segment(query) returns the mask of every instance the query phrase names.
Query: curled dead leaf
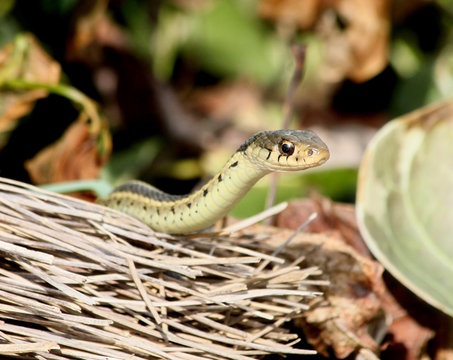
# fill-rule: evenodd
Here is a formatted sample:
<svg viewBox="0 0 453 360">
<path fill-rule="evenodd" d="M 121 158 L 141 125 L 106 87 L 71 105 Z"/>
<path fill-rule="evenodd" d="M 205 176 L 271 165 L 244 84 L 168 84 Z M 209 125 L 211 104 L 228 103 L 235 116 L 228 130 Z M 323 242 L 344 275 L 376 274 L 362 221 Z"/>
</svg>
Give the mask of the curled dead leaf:
<svg viewBox="0 0 453 360">
<path fill-rule="evenodd" d="M 339 239 L 349 245 L 362 255 L 369 257 L 370 254 L 360 235 L 355 215 L 355 210 L 354 205 L 334 202 L 317 194 L 313 193 L 309 199 L 294 200 L 289 202 L 288 207 L 277 216 L 277 226 L 296 230 L 312 213 L 317 212 L 317 218 L 310 222 L 304 230 L 307 232 L 320 233 Z"/>
<path fill-rule="evenodd" d="M 296 325 L 302 328 L 308 341 L 322 354 L 328 356 L 333 354 L 338 358 L 343 358 L 363 349 L 379 354 L 380 350 L 388 352 L 396 348 L 402 349 L 405 354 L 421 354 L 425 351 L 428 341 L 434 337 L 434 329 L 439 329 L 442 325 L 429 310 L 423 322 L 418 318 L 414 318 L 413 314 L 419 312 L 423 304 L 416 298 L 410 298 L 413 303 L 406 310 L 400 304 L 401 299 L 392 292 L 403 287 L 393 283 L 389 289 L 382 277 L 382 266 L 367 255 L 363 256 L 340 239 L 349 238 L 353 231 L 359 236 L 355 220 L 347 207 L 343 212 L 343 205 L 332 204 L 327 212 L 325 203 L 318 209 L 326 213 L 320 214 L 315 224 L 309 225 L 330 235 L 305 233 L 297 235 L 284 250 L 290 261 L 304 255 L 304 265 L 318 267 L 322 272 L 321 279 L 328 280 L 331 286 L 319 288 L 325 294 L 311 304 L 311 309 L 305 312 L 303 317 L 296 320 Z M 272 241 L 268 243 L 273 247 L 278 247 L 292 235 L 292 230 L 260 227 L 261 234 L 272 232 Z M 286 214 L 295 214 L 297 209 L 302 207 L 308 212 L 307 203 L 296 202 L 296 206 L 288 207 Z M 311 208 L 319 206 L 319 198 L 315 201 L 311 200 Z M 410 360 L 419 357 L 405 357 Z"/>
<path fill-rule="evenodd" d="M 329 82 L 338 82 L 346 78 L 359 82 L 365 81 L 376 75 L 388 64 L 388 47 L 390 32 L 390 8 L 391 2 L 387 0 L 373 0 L 369 1 L 355 0 L 311 0 L 307 1 L 287 0 L 261 0 L 259 4 L 259 12 L 262 17 L 284 23 L 295 24 L 303 29 L 314 28 L 324 45 L 322 69 L 318 71 L 323 74 L 321 80 Z"/>
<path fill-rule="evenodd" d="M 363 347 L 377 353 L 379 346 L 378 340 L 374 333 L 368 331 L 371 325 L 385 332 L 387 326 L 380 300 L 380 295 L 385 287 L 382 281 L 382 267 L 377 263 L 360 255 L 350 247 L 336 239 L 325 235 L 304 233 L 296 236 L 284 251 L 295 258 L 304 256 L 304 265 L 318 267 L 322 272 L 322 279 L 329 281 L 330 285 L 321 289 L 324 294 L 321 300 L 315 298 L 309 310 L 305 311 L 300 319 L 296 319 L 296 325 L 302 328 L 308 341 L 322 354 L 327 356 L 333 352 L 337 358 L 344 358 Z M 262 233 L 271 232 L 272 236 L 269 245 L 273 247 L 277 247 L 292 235 L 293 231 L 289 230 L 262 227 Z"/>
<path fill-rule="evenodd" d="M 385 285 L 379 280 L 380 290 L 377 294 L 386 319 L 389 319 L 388 328 L 381 328 L 385 332 L 385 339 L 380 345 L 380 352 L 385 351 L 387 358 L 402 358 L 404 353 L 406 359 L 419 359 L 425 350 L 428 343 L 435 335 L 434 329 L 448 328 L 442 321 L 442 317 L 432 311 L 417 298 L 413 297 L 405 288 L 394 279 L 387 276 Z M 371 256 L 360 234 L 355 215 L 355 210 L 353 205 L 334 203 L 331 200 L 315 195 L 308 199 L 291 201 L 286 209 L 280 213 L 277 219 L 277 226 L 296 230 L 314 211 L 318 214 L 317 218 L 306 227 L 305 231 L 309 232 L 322 233 L 339 240 L 350 246 L 367 258 Z M 341 311 L 342 300 L 335 294 L 333 303 Z M 320 337 L 320 346 L 328 350 L 330 344 L 324 344 Z M 317 321 L 324 311 L 318 311 Z M 415 312 L 417 317 L 412 317 Z"/>
<path fill-rule="evenodd" d="M 9 80 L 20 79 L 25 81 L 52 84 L 57 83 L 60 78 L 61 68 L 58 62 L 48 55 L 33 35 L 29 34 L 18 35 L 13 41 L 4 46 L 0 52 L 0 80 L 2 84 Z"/>
<path fill-rule="evenodd" d="M 87 121 L 82 116 L 71 125 L 57 142 L 47 147 L 32 159 L 26 162 L 25 166 L 35 184 L 41 184 L 66 181 L 80 179 L 93 179 L 97 177 L 100 169 L 105 163 L 110 152 L 110 144 L 102 144 L 105 138 L 109 139 L 109 135 L 104 134 L 104 130 L 97 134 L 93 134 Z M 104 145 L 104 149 L 99 149 Z"/>
<path fill-rule="evenodd" d="M 346 59 L 344 70 L 345 76 L 356 82 L 360 82 L 365 81 L 371 78 L 381 71 L 387 65 L 388 59 L 388 47 L 390 32 L 390 2 L 378 0 L 371 1 L 351 0 L 336 1 L 336 10 L 345 23 L 345 30 L 339 32 L 332 28 L 325 33 L 327 45 L 332 48 L 331 54 L 337 54 L 343 52 L 342 57 Z M 331 66 L 335 66 L 336 55 L 328 59 Z"/>
<path fill-rule="evenodd" d="M 84 13 L 78 16 L 73 29 L 71 38 L 67 41 L 67 58 L 71 60 L 84 61 L 89 59 L 98 61 L 102 57 L 101 50 L 101 46 L 108 46 L 120 48 L 127 48 L 128 44 L 127 37 L 124 32 L 111 18 L 108 13 L 108 0 L 98 0 L 100 1 L 86 2 L 84 9 Z"/>
</svg>

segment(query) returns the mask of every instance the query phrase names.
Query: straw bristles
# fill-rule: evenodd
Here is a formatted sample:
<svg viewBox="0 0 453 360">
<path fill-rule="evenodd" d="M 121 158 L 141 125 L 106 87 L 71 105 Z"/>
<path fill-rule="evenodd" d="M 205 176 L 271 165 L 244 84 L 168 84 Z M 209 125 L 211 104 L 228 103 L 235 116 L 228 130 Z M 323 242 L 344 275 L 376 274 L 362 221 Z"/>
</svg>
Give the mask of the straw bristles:
<svg viewBox="0 0 453 360">
<path fill-rule="evenodd" d="M 301 269 L 298 261 L 286 261 L 283 252 L 276 256 L 271 248 L 260 247 L 258 234 L 248 233 L 244 237 L 223 235 L 179 237 L 157 234 L 135 219 L 98 205 L 51 193 L 7 179 L 0 179 L 0 251 L 2 258 L 0 269 L 0 354 L 22 358 L 55 359 L 73 358 L 86 359 L 146 359 L 153 358 L 176 359 L 253 359 L 269 353 L 311 355 L 313 351 L 298 349 L 293 346 L 299 339 L 285 328 L 284 324 L 304 311 L 308 299 L 319 294 L 308 289 L 309 275 L 320 275 L 317 268 Z M 258 268 L 264 262 L 268 265 L 264 268 Z"/>
</svg>

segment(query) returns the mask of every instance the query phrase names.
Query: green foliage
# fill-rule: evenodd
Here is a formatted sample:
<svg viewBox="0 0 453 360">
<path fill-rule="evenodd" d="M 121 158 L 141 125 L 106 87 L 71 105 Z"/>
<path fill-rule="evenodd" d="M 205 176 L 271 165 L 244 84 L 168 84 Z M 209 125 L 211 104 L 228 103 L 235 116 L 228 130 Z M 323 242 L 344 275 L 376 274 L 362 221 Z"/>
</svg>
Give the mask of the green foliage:
<svg viewBox="0 0 453 360">
<path fill-rule="evenodd" d="M 283 44 L 279 43 L 273 34 L 265 29 L 262 23 L 258 21 L 251 9 L 240 5 L 240 1 L 222 0 L 217 2 L 207 11 L 194 15 L 194 30 L 185 49 L 186 53 L 191 57 L 196 59 L 203 67 L 217 74 L 229 77 L 243 75 L 263 84 L 268 83 L 274 79 L 282 68 L 285 52 Z"/>
<path fill-rule="evenodd" d="M 261 84 L 268 84 L 277 78 L 282 69 L 288 50 L 285 45 L 275 36 L 275 32 L 266 28 L 256 16 L 256 5 L 254 1 L 220 0 L 198 10 L 183 11 L 164 4 L 159 11 L 158 21 L 153 40 L 153 57 L 154 67 L 158 76 L 165 79 L 169 78 L 178 54 L 182 54 L 186 58 L 197 64 L 201 68 L 220 77 L 232 78 L 242 76 Z"/>
<path fill-rule="evenodd" d="M 8 14 L 14 5 L 15 0 L 2 0 L 0 3 L 0 18 L 4 17 L 7 13 Z"/>
<path fill-rule="evenodd" d="M 123 6 L 121 8 L 122 13 L 126 21 L 127 25 L 126 31 L 128 31 L 134 49 L 137 54 L 144 59 L 149 60 L 151 56 L 151 41 L 153 32 L 156 25 L 152 21 L 149 15 L 147 2 L 145 2 L 138 0 L 129 0 L 124 2 Z"/>
</svg>

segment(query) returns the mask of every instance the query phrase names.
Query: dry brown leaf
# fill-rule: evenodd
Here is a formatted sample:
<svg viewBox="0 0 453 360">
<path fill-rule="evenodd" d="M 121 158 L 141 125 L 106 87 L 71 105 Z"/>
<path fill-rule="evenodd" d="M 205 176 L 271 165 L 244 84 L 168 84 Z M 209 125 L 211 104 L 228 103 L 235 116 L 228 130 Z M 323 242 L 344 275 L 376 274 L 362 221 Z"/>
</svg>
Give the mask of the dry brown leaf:
<svg viewBox="0 0 453 360">
<path fill-rule="evenodd" d="M 8 44 L 0 50 L 0 136 L 3 142 L 6 141 L 5 134 L 15 128 L 18 119 L 29 112 L 35 101 L 48 95 L 44 89 L 37 89 L 25 91 L 16 91 L 1 89 L 2 84 L 6 81 L 11 80 L 24 80 L 22 81 L 50 84 L 55 84 L 59 82 L 61 69 L 59 64 L 50 57 L 41 47 L 38 42 L 32 35 L 28 34 L 29 35 L 17 37 L 14 42 Z"/>
<path fill-rule="evenodd" d="M 390 29 L 390 1 L 386 0 L 360 1 L 362 0 L 340 0 L 335 3 L 335 9 L 346 22 L 346 29 L 342 32 L 337 32 L 333 30 L 327 35 L 327 42 L 334 50 L 334 52 L 344 52 L 343 56 L 348 59 L 348 63 L 344 70 L 346 76 L 354 81 L 361 82 L 369 79 L 381 71 L 386 65 L 388 61 L 388 48 Z M 335 56 L 330 60 L 335 60 Z M 336 64 L 331 61 L 331 65 Z"/>
<path fill-rule="evenodd" d="M 39 43 L 33 35 L 28 34 L 26 35 L 19 35 L 17 39 L 3 47 L 0 53 L 0 64 L 2 81 L 13 79 L 20 79 L 31 82 L 49 83 L 53 84 L 59 81 L 61 69 L 59 64 L 48 55 L 42 48 Z M 22 61 L 17 62 L 18 58 Z M 8 69 L 4 68 L 8 65 Z"/>
<path fill-rule="evenodd" d="M 329 252 L 324 244 L 320 251 L 320 257 L 307 255 L 307 262 L 319 266 L 332 283 L 343 284 L 339 289 L 331 288 L 325 293 L 329 305 L 326 310 L 322 304 L 319 310 L 315 309 L 314 313 L 304 324 L 304 328 L 318 335 L 318 346 L 326 351 L 334 344 L 340 348 L 334 351 L 338 357 L 342 357 L 351 349 L 354 342 L 342 342 L 336 335 L 335 323 L 327 321 L 324 325 L 321 320 L 329 314 L 333 318 L 337 315 L 337 321 L 349 331 L 352 338 L 360 339 L 353 325 L 367 320 L 363 313 L 377 306 L 390 321 L 387 328 L 381 328 L 387 339 L 379 349 L 393 355 L 397 354 L 401 358 L 403 352 L 405 360 L 413 360 L 418 359 L 421 353 L 425 350 L 427 343 L 434 335 L 433 329 L 442 327 L 441 320 L 432 315 L 427 305 L 423 303 L 400 284 L 393 280 L 390 287 L 381 280 L 380 266 L 373 270 L 371 266 L 363 267 L 365 275 L 369 276 L 373 285 L 370 289 L 374 292 L 371 302 L 357 294 L 349 293 L 351 289 L 357 290 L 363 288 L 363 281 L 358 281 L 357 276 L 348 277 L 347 265 L 355 269 L 362 260 L 364 256 L 371 257 L 358 231 L 355 215 L 355 211 L 352 205 L 333 203 L 329 200 L 315 195 L 310 199 L 293 201 L 278 217 L 277 222 L 279 226 L 295 229 L 313 212 L 317 212 L 318 216 L 305 230 L 311 232 L 319 232 L 337 238 L 350 246 L 343 245 L 345 249 L 351 246 L 363 256 L 352 256 L 353 261 L 345 259 L 344 269 L 334 267 L 330 268 Z M 412 303 L 407 305 L 403 308 L 395 298 L 398 292 L 398 298 L 410 299 Z M 316 322 L 324 326 L 322 330 L 315 328 Z M 415 310 L 418 314 L 416 318 L 410 315 Z M 419 318 L 422 313 L 429 314 L 422 319 Z M 359 334 L 364 331 L 364 326 L 358 329 Z M 376 351 L 377 344 L 373 344 L 372 350 Z M 345 251 L 338 247 L 339 255 Z M 340 342 L 349 346 L 340 347 Z M 326 266 L 321 265 L 318 261 L 325 262 Z M 377 264 L 370 259 L 371 264 Z M 415 309 L 424 309 L 419 312 Z M 350 253 L 354 254 L 352 248 Z M 339 342 L 334 343 L 332 339 Z"/>
<path fill-rule="evenodd" d="M 36 184 L 41 184 L 57 182 L 80 179 L 93 179 L 97 177 L 100 169 L 106 160 L 106 156 L 99 155 L 98 144 L 99 139 L 98 135 L 90 133 L 90 125 L 84 120 L 83 115 L 68 128 L 60 140 L 44 149 L 32 159 L 26 162 L 25 166 L 32 180 Z"/>
<path fill-rule="evenodd" d="M 336 238 L 351 246 L 362 255 L 369 256 L 370 254 L 360 235 L 356 221 L 354 206 L 349 204 L 333 203 L 330 199 L 324 198 L 314 193 L 310 199 L 303 199 L 291 201 L 286 209 L 277 216 L 277 226 L 296 230 L 314 211 L 318 215 L 316 219 L 309 224 L 304 230 L 307 232 L 322 233 Z"/>
<path fill-rule="evenodd" d="M 388 64 L 388 46 L 390 30 L 390 8 L 391 2 L 387 0 L 374 0 L 370 1 L 354 0 L 311 0 L 307 1 L 287 0 L 261 0 L 259 4 L 259 12 L 262 17 L 279 22 L 294 24 L 303 29 L 314 28 L 325 45 L 323 56 L 324 63 L 319 71 L 326 82 L 338 82 L 346 78 L 359 82 L 365 81 L 376 75 Z M 339 26 L 340 21 L 344 26 Z"/>
<path fill-rule="evenodd" d="M 109 46 L 121 48 L 127 47 L 128 42 L 127 37 L 124 33 L 111 19 L 108 15 L 108 0 L 96 0 L 91 2 L 87 2 L 85 12 L 77 17 L 72 35 L 68 42 L 67 51 L 67 59 L 83 61 L 89 59 L 93 60 L 101 56 L 100 52 L 101 50 L 100 46 Z"/>
<path fill-rule="evenodd" d="M 337 240 L 326 238 L 322 243 L 306 247 L 304 252 L 308 261 L 308 265 L 320 267 L 331 284 L 325 291 L 325 301 L 319 303 L 305 313 L 299 324 L 304 329 L 310 343 L 322 354 L 328 355 L 332 350 L 337 358 L 345 358 L 362 347 L 376 352 L 379 347 L 377 342 L 368 331 L 368 327 L 384 328 L 385 324 L 380 302 L 379 295 L 383 288 L 381 276 L 382 268 L 379 264 L 364 258 L 347 246 Z"/>
<path fill-rule="evenodd" d="M 330 286 L 322 289 L 324 293 L 323 300 L 317 300 L 312 303 L 311 309 L 305 311 L 302 318 L 296 321 L 297 326 L 301 326 L 308 341 L 322 354 L 327 356 L 333 353 L 338 358 L 344 358 L 356 351 L 365 348 L 377 353 L 379 346 L 373 334 L 368 334 L 368 329 L 372 326 L 385 331 L 385 320 L 381 306 L 380 295 L 383 291 L 384 287 L 381 276 L 383 269 L 378 263 L 360 255 L 354 250 L 337 239 L 329 236 L 303 233 L 299 235 L 288 245 L 289 251 L 295 258 L 305 256 L 305 265 L 319 267 L 323 273 L 322 279 L 330 281 Z M 263 228 L 260 232 L 273 234 L 268 244 L 275 247 L 281 244 L 282 240 L 290 237 L 293 231 L 284 229 Z"/>
</svg>

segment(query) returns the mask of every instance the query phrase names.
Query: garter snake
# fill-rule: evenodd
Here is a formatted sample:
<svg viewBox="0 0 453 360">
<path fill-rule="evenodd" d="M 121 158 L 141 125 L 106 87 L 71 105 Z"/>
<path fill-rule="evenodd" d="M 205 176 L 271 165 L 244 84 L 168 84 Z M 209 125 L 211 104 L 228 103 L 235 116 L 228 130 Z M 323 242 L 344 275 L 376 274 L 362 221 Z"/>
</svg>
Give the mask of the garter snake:
<svg viewBox="0 0 453 360">
<path fill-rule="evenodd" d="M 281 172 L 298 171 L 321 165 L 329 158 L 329 150 L 322 140 L 312 131 L 296 130 L 262 131 L 252 136 L 238 148 L 220 172 L 196 192 L 186 195 L 171 195 L 163 192 L 143 182 L 137 181 L 127 182 L 114 189 L 112 193 L 100 202 L 106 206 L 120 210 L 146 223 L 154 230 L 174 234 L 182 234 L 192 232 L 206 228 L 228 213 L 231 209 L 248 191 L 263 176 L 273 171 Z"/>
</svg>

